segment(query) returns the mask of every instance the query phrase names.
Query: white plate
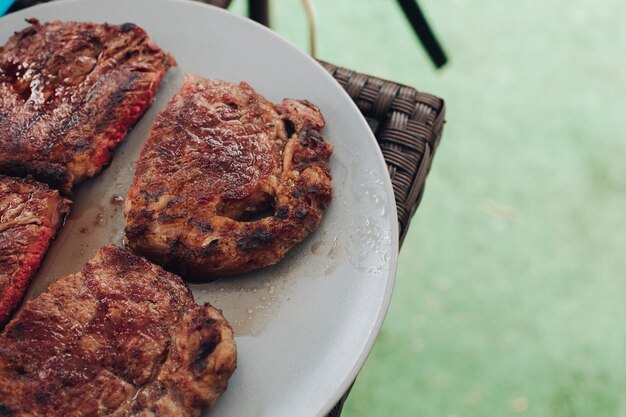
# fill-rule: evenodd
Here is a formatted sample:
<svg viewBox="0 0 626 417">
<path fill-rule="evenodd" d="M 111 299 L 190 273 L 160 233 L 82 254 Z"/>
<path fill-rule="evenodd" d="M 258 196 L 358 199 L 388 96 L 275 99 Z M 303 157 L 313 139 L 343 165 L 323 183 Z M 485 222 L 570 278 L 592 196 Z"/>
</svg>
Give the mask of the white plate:
<svg viewBox="0 0 626 417">
<path fill-rule="evenodd" d="M 278 265 L 246 276 L 193 287 L 197 302 L 209 301 L 221 308 L 235 327 L 239 351 L 238 366 L 228 389 L 211 414 L 224 417 L 305 417 L 324 416 L 346 391 L 366 359 L 381 326 L 391 296 L 397 259 L 398 239 L 396 212 L 389 176 L 374 137 L 357 108 L 344 91 L 319 64 L 266 28 L 217 8 L 186 0 L 68 0 L 53 2 L 0 18 L 0 44 L 4 43 L 12 33 L 25 27 L 24 18 L 35 17 L 44 22 L 52 19 L 117 23 L 132 22 L 144 27 L 159 46 L 173 54 L 182 70 L 203 76 L 235 82 L 245 80 L 266 97 L 276 102 L 285 97 L 306 98 L 320 107 L 327 121 L 324 134 L 335 147 L 331 162 L 335 190 L 333 203 L 319 229 Z M 101 245 L 121 242 L 123 218 L 120 206 L 110 200 L 117 195 L 125 196 L 132 176 L 133 166 L 154 117 L 180 85 L 180 69 L 169 73 L 153 105 L 115 154 L 112 164 L 97 179 L 83 183 L 76 191 L 72 213 L 55 242 L 38 276 L 28 292 L 29 299 L 44 290 L 50 282 L 65 274 L 79 271 Z"/>
</svg>

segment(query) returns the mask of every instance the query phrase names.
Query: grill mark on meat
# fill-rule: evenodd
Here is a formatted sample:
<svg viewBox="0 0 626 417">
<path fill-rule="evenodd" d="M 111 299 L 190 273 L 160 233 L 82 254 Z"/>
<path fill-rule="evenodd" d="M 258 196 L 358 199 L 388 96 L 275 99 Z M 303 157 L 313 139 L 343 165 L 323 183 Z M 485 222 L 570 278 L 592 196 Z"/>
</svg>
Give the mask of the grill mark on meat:
<svg viewBox="0 0 626 417">
<path fill-rule="evenodd" d="M 194 227 L 197 230 L 205 233 L 212 232 L 215 230 L 210 222 L 200 220 L 192 217 L 188 221 L 188 223 Z"/>
<path fill-rule="evenodd" d="M 158 116 L 136 166 L 134 181 L 125 202 L 126 226 L 126 241 L 132 250 L 190 278 L 204 279 L 216 276 L 237 274 L 279 262 L 291 248 L 301 241 L 318 226 L 332 196 L 331 174 L 327 164 L 333 149 L 320 134 L 324 121 L 319 109 L 309 102 L 286 99 L 279 107 L 266 100 L 245 83 L 237 85 L 186 75 L 186 81 L 181 90 Z"/>
<path fill-rule="evenodd" d="M 288 218 L 289 212 L 289 207 L 287 206 L 281 206 L 277 208 L 276 211 L 275 217 L 278 219 L 283 220 L 287 218 Z"/>
<path fill-rule="evenodd" d="M 211 407 L 223 392 L 236 365 L 236 351 L 232 330 L 219 311 L 208 305 L 196 306 L 189 290 L 179 278 L 134 255 L 114 247 L 104 247 L 85 267 L 82 273 L 65 277 L 50 286 L 48 291 L 29 303 L 8 326 L 0 341 L 0 406 L 5 415 L 23 416 L 108 415 L 151 415 L 192 417 L 200 415 L 202 410 Z"/>
<path fill-rule="evenodd" d="M 97 134 L 102 133 L 107 127 L 116 117 L 115 111 L 122 102 L 126 98 L 126 94 L 130 91 L 132 91 L 136 82 L 140 76 L 135 72 L 131 72 L 128 77 L 123 82 L 112 94 L 102 110 L 107 114 L 104 117 L 100 119 L 96 125 L 95 132 Z"/>
<path fill-rule="evenodd" d="M 201 342 L 195 358 L 193 368 L 196 373 L 204 371 L 207 366 L 207 361 L 209 357 L 214 351 L 221 341 L 221 334 L 214 329 L 214 319 L 206 319 L 203 325 L 209 328 L 209 336 L 204 338 Z M 197 331 L 201 331 L 200 324 L 196 330 Z"/>
<path fill-rule="evenodd" d="M 157 217 L 157 222 L 162 223 L 169 223 L 182 216 L 178 216 L 167 214 L 166 212 L 162 212 L 163 213 L 160 213 L 158 219 Z"/>
<path fill-rule="evenodd" d="M 237 240 L 237 247 L 241 250 L 246 251 L 250 251 L 263 248 L 268 245 L 272 243 L 274 236 L 267 230 L 261 226 L 256 228 L 250 233 L 245 235 Z"/>
<path fill-rule="evenodd" d="M 167 209 L 168 208 L 174 207 L 173 206 L 181 201 L 181 198 L 177 197 L 175 197 L 168 201 L 168 202 L 166 205 Z"/>
<path fill-rule="evenodd" d="M 51 22 L 44 25 L 33 19 L 30 27 L 16 33 L 0 51 L 0 114 L 10 115 L 0 119 L 0 173 L 23 176 L 27 174 L 69 193 L 72 185 L 87 177 L 97 174 L 109 160 L 111 152 L 150 104 L 163 75 L 176 61 L 155 46 L 142 29 L 130 23 L 119 26 L 104 24 Z"/>
<path fill-rule="evenodd" d="M 161 195 L 163 194 L 164 190 L 157 190 L 156 192 L 152 192 L 145 190 L 141 190 L 140 192 L 145 200 L 148 202 L 154 202 L 158 201 Z"/>
<path fill-rule="evenodd" d="M 134 225 L 127 226 L 125 230 L 126 236 L 133 239 L 138 237 L 146 233 L 148 228 L 147 225 L 146 225 L 132 224 Z"/>
</svg>

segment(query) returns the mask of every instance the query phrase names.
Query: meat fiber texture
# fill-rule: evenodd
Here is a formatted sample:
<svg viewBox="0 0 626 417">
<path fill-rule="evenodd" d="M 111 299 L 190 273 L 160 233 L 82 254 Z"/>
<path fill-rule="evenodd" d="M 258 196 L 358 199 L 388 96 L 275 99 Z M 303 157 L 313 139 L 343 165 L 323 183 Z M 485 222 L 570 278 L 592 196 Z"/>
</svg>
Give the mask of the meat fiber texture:
<svg viewBox="0 0 626 417">
<path fill-rule="evenodd" d="M 5 323 L 13 311 L 20 303 L 29 283 L 36 273 L 45 255 L 50 244 L 70 207 L 70 202 L 60 196 L 58 191 L 52 190 L 46 185 L 30 180 L 12 178 L 0 175 L 0 326 Z"/>
<path fill-rule="evenodd" d="M 118 25 L 54 21 L 43 25 L 35 19 L 30 19 L 31 26 L 15 34 L 0 51 L 0 173 L 17 176 L 31 176 L 68 194 L 74 184 L 97 174 L 109 162 L 112 150 L 123 140 L 129 129 L 148 108 L 165 73 L 176 61 L 157 47 L 142 29 L 133 24 Z"/>
<path fill-rule="evenodd" d="M 208 305 L 196 306 L 189 290 L 179 278 L 141 258 L 112 245 L 101 249 L 80 273 L 62 278 L 51 285 L 47 291 L 28 303 L 0 336 L 0 415 L 29 417 L 80 416 L 148 416 L 175 417 L 199 416 L 203 410 L 213 405 L 226 388 L 228 381 L 236 366 L 236 348 L 231 328 L 218 310 Z"/>
<path fill-rule="evenodd" d="M 308 101 L 285 99 L 281 105 L 275 105 L 258 94 L 247 83 L 235 84 L 188 75 L 181 90 L 158 116 L 136 166 L 135 176 L 126 201 L 126 241 L 133 251 L 188 277 L 201 279 L 242 273 L 279 262 L 297 244 L 318 227 L 332 196 L 331 174 L 328 163 L 333 147 L 321 136 L 324 120 L 318 108 Z"/>
</svg>

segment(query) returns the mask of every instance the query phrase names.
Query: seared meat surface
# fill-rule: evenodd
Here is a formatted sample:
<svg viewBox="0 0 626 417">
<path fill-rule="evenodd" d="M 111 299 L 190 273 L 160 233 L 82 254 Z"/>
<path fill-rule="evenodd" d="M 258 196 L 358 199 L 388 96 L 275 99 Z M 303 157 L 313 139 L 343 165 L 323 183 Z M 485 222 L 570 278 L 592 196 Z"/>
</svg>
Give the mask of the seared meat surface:
<svg viewBox="0 0 626 417">
<path fill-rule="evenodd" d="M 331 199 L 331 173 L 327 163 L 333 148 L 319 134 L 325 123 L 319 109 L 309 102 L 285 99 L 279 107 L 257 94 L 246 82 L 238 85 L 187 75 L 185 84 L 158 117 L 137 164 L 134 180 L 126 201 L 126 236 L 128 245 L 133 251 L 190 277 L 200 278 L 241 273 L 279 262 L 289 250 L 318 226 Z M 264 210 L 269 216 L 258 218 Z"/>
<path fill-rule="evenodd" d="M 45 185 L 31 180 L 13 178 L 0 175 L 0 326 L 6 322 L 12 312 L 20 303 L 29 283 L 37 271 L 46 253 L 50 243 L 62 223 L 63 217 L 69 210 L 70 202 L 60 196 L 58 191 L 52 190 Z"/>
<path fill-rule="evenodd" d="M 175 60 L 157 47 L 142 29 L 132 24 L 115 25 L 56 21 L 46 24 L 30 19 L 31 26 L 15 34 L 0 51 L 0 173 L 18 176 L 30 175 L 69 194 L 72 185 L 97 174 L 109 161 L 112 151 L 148 107 L 162 78 L 169 67 L 175 64 Z"/>
<path fill-rule="evenodd" d="M 24 308 L 7 326 L 0 338 L 0 415 L 17 416 L 167 416 L 176 417 L 199 416 L 204 408 L 211 407 L 226 388 L 228 380 L 236 366 L 236 350 L 232 330 L 219 311 L 212 307 L 196 305 L 189 290 L 180 279 L 143 259 L 123 250 L 110 246 L 101 249 L 80 273 L 62 278 Z"/>
</svg>

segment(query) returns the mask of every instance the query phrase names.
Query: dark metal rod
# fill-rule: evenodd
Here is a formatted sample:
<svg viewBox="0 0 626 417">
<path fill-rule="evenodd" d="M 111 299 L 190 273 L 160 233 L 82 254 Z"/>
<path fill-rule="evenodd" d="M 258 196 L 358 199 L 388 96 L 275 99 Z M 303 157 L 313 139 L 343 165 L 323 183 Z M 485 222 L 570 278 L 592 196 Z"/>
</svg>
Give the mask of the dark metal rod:
<svg viewBox="0 0 626 417">
<path fill-rule="evenodd" d="M 448 60 L 446 55 L 431 29 L 416 0 L 398 0 L 399 3 L 405 14 L 430 57 L 436 67 L 440 68 L 444 66 Z"/>
<path fill-rule="evenodd" d="M 269 27 L 270 25 L 269 0 L 248 0 L 248 9 L 249 17 L 253 20 L 264 25 Z"/>
<path fill-rule="evenodd" d="M 40 3 L 40 1 L 34 0 L 16 0 L 9 8 L 7 11 L 7 14 L 10 13 L 29 7 L 31 7 Z"/>
</svg>

